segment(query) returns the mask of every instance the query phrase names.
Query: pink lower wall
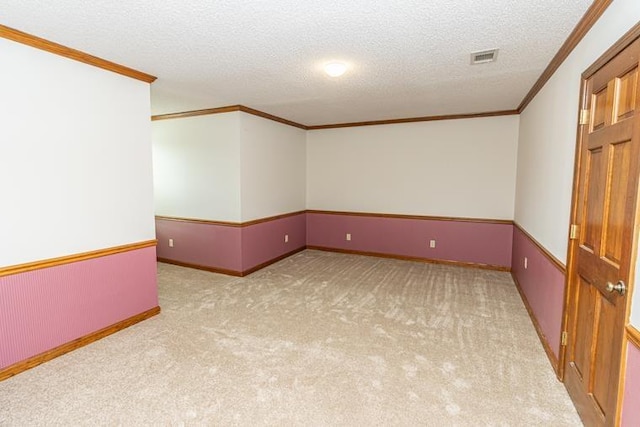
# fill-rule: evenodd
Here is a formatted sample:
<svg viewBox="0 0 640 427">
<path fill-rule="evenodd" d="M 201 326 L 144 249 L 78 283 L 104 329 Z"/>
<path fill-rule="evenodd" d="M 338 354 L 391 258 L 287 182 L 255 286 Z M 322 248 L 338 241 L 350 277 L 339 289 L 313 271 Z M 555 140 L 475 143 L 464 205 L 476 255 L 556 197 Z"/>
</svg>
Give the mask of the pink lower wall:
<svg viewBox="0 0 640 427">
<path fill-rule="evenodd" d="M 158 241 L 158 257 L 166 259 L 208 268 L 225 270 L 240 273 L 306 246 L 306 214 L 303 212 L 298 214 L 244 226 L 207 223 L 193 221 L 156 218 L 156 233 Z M 174 246 L 169 248 L 168 240 L 173 238 Z M 289 236 L 289 242 L 284 242 L 284 235 Z"/>
<path fill-rule="evenodd" d="M 242 263 L 243 271 L 246 271 L 259 265 L 284 255 L 300 249 L 306 247 L 306 213 L 303 212 L 297 215 L 290 216 L 256 224 L 247 226 L 242 228 Z M 288 242 L 284 241 L 284 235 L 288 235 Z"/>
<path fill-rule="evenodd" d="M 41 353 L 158 306 L 156 274 L 156 254 L 155 247 L 140 249 L 63 265 L 0 277 L 0 369 Z"/>
<path fill-rule="evenodd" d="M 551 262 L 535 244 L 517 227 L 513 227 L 513 237 L 512 272 L 517 280 L 549 345 L 557 358 L 559 354 L 565 287 L 565 274 L 555 264 Z M 527 257 L 527 269 L 524 268 L 524 257 Z"/>
<path fill-rule="evenodd" d="M 171 260 L 205 267 L 229 270 L 238 272 L 242 271 L 241 236 L 241 228 L 237 226 L 222 225 L 189 221 L 161 219 L 156 217 L 156 237 L 158 241 L 157 251 L 158 257 Z M 174 246 L 169 248 L 169 239 L 173 239 Z"/>
<path fill-rule="evenodd" d="M 474 222 L 443 220 L 396 218 L 369 216 L 316 213 L 307 213 L 307 245 L 329 248 L 360 251 L 428 259 L 461 262 L 509 268 L 511 263 L 512 224 L 506 223 Z M 436 248 L 430 248 L 428 242 L 432 239 L 436 240 Z M 346 232 L 351 234 L 351 242 L 345 239 Z"/>
<path fill-rule="evenodd" d="M 632 342 L 629 342 L 628 349 L 624 391 L 622 412 L 621 417 L 621 426 L 625 427 L 640 426 L 640 348 L 636 347 Z"/>
</svg>

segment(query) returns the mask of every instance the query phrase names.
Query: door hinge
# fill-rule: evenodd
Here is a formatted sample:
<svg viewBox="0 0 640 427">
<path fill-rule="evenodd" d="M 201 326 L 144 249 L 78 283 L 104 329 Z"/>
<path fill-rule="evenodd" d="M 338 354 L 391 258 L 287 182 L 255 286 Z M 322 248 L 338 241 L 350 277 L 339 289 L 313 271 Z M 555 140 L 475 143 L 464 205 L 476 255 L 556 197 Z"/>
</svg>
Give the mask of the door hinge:
<svg viewBox="0 0 640 427">
<path fill-rule="evenodd" d="M 570 240 L 576 240 L 578 237 L 579 232 L 579 228 L 578 224 L 571 224 L 570 227 L 570 231 L 569 236 Z"/>
<path fill-rule="evenodd" d="M 567 344 L 567 332 L 565 331 L 563 331 L 561 335 L 561 344 L 562 346 L 566 346 Z"/>
<path fill-rule="evenodd" d="M 588 125 L 590 122 L 590 110 L 585 109 L 581 109 L 580 111 L 579 124 L 582 125 Z"/>
</svg>

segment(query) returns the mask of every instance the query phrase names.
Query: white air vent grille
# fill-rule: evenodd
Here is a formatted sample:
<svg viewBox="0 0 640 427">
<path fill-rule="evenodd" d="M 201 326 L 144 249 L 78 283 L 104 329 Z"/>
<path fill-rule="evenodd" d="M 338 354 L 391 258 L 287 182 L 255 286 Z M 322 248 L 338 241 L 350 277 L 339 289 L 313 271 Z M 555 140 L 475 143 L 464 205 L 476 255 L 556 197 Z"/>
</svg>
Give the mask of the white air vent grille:
<svg viewBox="0 0 640 427">
<path fill-rule="evenodd" d="M 498 49 L 487 50 L 474 52 L 471 53 L 471 64 L 473 65 L 493 62 L 497 61 Z"/>
</svg>

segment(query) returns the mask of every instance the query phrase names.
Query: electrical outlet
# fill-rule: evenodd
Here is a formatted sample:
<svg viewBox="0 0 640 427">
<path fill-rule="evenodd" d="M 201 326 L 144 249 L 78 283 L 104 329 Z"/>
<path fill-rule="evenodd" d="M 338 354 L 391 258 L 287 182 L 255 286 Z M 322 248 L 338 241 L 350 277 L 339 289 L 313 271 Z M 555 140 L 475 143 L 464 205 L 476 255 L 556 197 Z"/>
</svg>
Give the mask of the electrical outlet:
<svg viewBox="0 0 640 427">
<path fill-rule="evenodd" d="M 431 248 L 435 248 L 436 246 L 436 240 L 433 239 L 429 241 L 429 247 Z"/>
<path fill-rule="evenodd" d="M 174 247 L 174 240 L 170 238 L 168 241 L 169 248 L 170 247 Z"/>
<path fill-rule="evenodd" d="M 528 267 L 528 258 L 526 257 L 524 257 L 524 269 L 527 269 Z"/>
<path fill-rule="evenodd" d="M 346 233 L 346 241 L 351 241 L 351 235 L 350 233 Z"/>
<path fill-rule="evenodd" d="M 288 243 L 289 239 L 289 238 L 288 234 L 285 234 L 284 237 L 284 242 L 287 243 Z"/>
</svg>

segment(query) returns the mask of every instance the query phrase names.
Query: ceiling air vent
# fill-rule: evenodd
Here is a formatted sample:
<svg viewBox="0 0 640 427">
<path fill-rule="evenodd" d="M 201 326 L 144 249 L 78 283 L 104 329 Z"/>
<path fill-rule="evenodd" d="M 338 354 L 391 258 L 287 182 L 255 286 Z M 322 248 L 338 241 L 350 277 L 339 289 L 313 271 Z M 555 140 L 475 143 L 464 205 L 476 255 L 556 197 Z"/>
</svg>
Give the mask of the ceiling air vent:
<svg viewBox="0 0 640 427">
<path fill-rule="evenodd" d="M 484 63 L 495 62 L 497 58 L 498 53 L 498 49 L 487 50 L 474 52 L 471 53 L 471 65 L 483 64 Z"/>
</svg>

